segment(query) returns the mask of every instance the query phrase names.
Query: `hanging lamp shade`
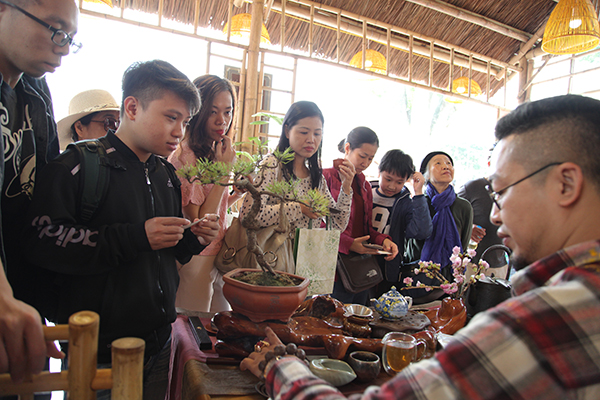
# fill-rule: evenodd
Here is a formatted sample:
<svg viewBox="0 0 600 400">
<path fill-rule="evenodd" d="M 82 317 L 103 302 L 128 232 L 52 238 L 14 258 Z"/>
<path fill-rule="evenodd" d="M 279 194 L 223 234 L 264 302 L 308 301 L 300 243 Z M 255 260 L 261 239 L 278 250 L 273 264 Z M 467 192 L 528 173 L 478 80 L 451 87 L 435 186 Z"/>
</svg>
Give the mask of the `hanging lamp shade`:
<svg viewBox="0 0 600 400">
<path fill-rule="evenodd" d="M 245 13 L 241 14 L 237 14 L 232 17 L 231 26 L 231 36 L 236 37 L 242 38 L 248 41 L 250 37 L 251 25 L 251 14 Z M 271 44 L 269 34 L 264 24 L 262 24 L 261 35 L 261 43 Z M 227 34 L 228 29 L 228 25 L 226 22 L 223 32 Z"/>
<path fill-rule="evenodd" d="M 455 93 L 467 96 L 468 92 L 469 78 L 465 76 L 462 76 L 452 81 L 452 92 Z M 482 94 L 482 90 L 477 82 L 471 79 L 471 96 L 478 96 Z"/>
<path fill-rule="evenodd" d="M 371 49 L 367 49 L 365 56 L 365 70 L 385 75 L 387 70 L 387 61 L 385 57 L 380 53 L 376 51 Z M 354 55 L 350 61 L 350 65 L 357 68 L 362 69 L 362 56 L 363 52 L 360 51 Z"/>
<path fill-rule="evenodd" d="M 542 51 L 552 54 L 573 54 L 583 52 L 597 47 L 600 42 L 600 31 L 598 18 L 590 0 L 560 0 L 551 13 L 544 32 L 542 46 Z"/>
<path fill-rule="evenodd" d="M 84 0 L 89 3 L 105 4 L 112 8 L 113 8 L 112 0 Z"/>
</svg>

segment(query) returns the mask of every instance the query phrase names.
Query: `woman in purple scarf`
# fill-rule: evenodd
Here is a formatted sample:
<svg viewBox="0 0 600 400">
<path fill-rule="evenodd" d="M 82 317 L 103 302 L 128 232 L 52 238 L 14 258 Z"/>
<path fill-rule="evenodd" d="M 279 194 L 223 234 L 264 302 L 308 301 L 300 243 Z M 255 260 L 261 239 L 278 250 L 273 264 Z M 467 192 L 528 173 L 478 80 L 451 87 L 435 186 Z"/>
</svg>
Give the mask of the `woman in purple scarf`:
<svg viewBox="0 0 600 400">
<path fill-rule="evenodd" d="M 453 247 L 458 246 L 463 250 L 467 248 L 472 230 L 473 210 L 468 201 L 456 195 L 454 188 L 451 184 L 454 179 L 454 167 L 452 158 L 446 153 L 441 151 L 436 151 L 428 154 L 422 161 L 420 171 L 424 176 L 427 183 L 425 192 L 428 202 L 432 219 L 433 231 L 431 236 L 425 241 L 414 240 L 410 245 L 412 252 L 412 259 L 419 259 L 423 261 L 432 261 L 442 266 L 442 274 L 452 281 L 452 271 L 450 259 Z M 417 303 L 421 303 L 434 300 L 444 293 L 437 290 L 428 293 L 420 289 L 407 292 L 414 298 L 418 298 Z M 427 278 L 419 276 L 418 280 L 428 285 Z"/>
</svg>

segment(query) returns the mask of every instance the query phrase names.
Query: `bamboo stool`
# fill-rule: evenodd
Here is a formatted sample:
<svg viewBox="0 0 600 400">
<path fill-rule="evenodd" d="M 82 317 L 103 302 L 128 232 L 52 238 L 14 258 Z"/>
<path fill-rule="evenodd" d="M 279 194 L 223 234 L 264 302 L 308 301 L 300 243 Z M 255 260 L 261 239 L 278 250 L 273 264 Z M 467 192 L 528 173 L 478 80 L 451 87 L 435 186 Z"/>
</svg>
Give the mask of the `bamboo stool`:
<svg viewBox="0 0 600 400">
<path fill-rule="evenodd" d="M 80 311 L 70 316 L 68 325 L 59 325 L 52 327 L 44 327 L 44 335 L 47 340 L 69 340 L 69 370 L 58 373 L 52 373 L 45 371 L 26 380 L 22 383 L 16 385 L 12 382 L 9 374 L 0 374 L 0 396 L 11 395 L 19 395 L 21 400 L 33 400 L 34 393 L 62 390 L 67 392 L 67 399 L 78 400 L 96 400 L 96 391 L 103 389 L 112 389 L 111 394 L 113 400 L 141 400 L 143 388 L 143 359 L 145 343 L 141 338 L 121 338 L 112 342 L 112 369 L 97 369 L 97 353 L 99 325 L 99 315 L 91 311 Z"/>
</svg>

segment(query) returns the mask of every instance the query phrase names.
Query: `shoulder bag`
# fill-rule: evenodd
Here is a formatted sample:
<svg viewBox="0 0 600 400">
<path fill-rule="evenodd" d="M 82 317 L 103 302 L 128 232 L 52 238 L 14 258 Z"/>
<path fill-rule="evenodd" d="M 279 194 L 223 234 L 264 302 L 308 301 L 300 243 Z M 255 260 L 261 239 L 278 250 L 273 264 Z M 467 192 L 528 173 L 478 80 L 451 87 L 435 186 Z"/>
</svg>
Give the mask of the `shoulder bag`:
<svg viewBox="0 0 600 400">
<path fill-rule="evenodd" d="M 237 268 L 250 268 L 259 269 L 260 267 L 255 255 L 247 250 L 247 229 L 243 227 L 240 218 L 234 218 L 231 225 L 227 230 L 220 250 L 215 260 L 215 265 L 220 272 L 224 274 Z M 266 258 L 270 261 L 276 262 L 275 270 L 287 272 L 291 273 L 295 273 L 295 266 L 293 254 L 293 245 L 291 237 L 289 222 L 285 210 L 283 203 L 279 211 L 283 213 L 283 222 L 284 232 L 278 232 L 279 224 L 274 225 L 262 228 L 257 231 L 257 244 L 263 249 Z M 277 175 L 277 181 L 282 179 L 281 168 L 278 168 Z"/>
<path fill-rule="evenodd" d="M 352 252 L 349 254 L 338 253 L 337 264 L 337 271 L 347 292 L 354 293 L 358 293 L 373 287 L 383 280 L 381 270 L 375 257 L 369 254 L 360 254 Z"/>
</svg>

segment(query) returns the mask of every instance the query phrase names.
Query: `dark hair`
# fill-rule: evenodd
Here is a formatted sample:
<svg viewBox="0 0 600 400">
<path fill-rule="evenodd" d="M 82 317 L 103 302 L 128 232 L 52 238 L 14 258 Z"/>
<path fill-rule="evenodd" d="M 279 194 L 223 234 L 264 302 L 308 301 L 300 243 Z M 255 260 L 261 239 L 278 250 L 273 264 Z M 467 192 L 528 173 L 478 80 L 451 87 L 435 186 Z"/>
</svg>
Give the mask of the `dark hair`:
<svg viewBox="0 0 600 400">
<path fill-rule="evenodd" d="M 401 150 L 397 149 L 393 149 L 385 153 L 379 164 L 379 172 L 388 172 L 400 177 L 407 179 L 415 173 L 415 167 L 412 158 Z"/>
<path fill-rule="evenodd" d="M 283 151 L 291 146 L 289 140 L 286 134 L 286 128 L 289 130 L 298 123 L 299 120 L 312 117 L 319 117 L 324 125 L 324 118 L 322 113 L 318 106 L 313 102 L 307 101 L 298 101 L 291 105 L 284 118 L 282 126 L 282 131 L 278 145 L 278 150 Z M 308 160 L 308 167 L 311 179 L 311 187 L 314 189 L 319 187 L 322 177 L 322 169 L 320 163 L 322 144 L 322 140 L 317 150 Z M 293 170 L 293 162 L 285 164 L 282 168 L 285 179 L 288 180 L 295 177 Z"/>
<path fill-rule="evenodd" d="M 345 144 L 348 143 L 350 144 L 350 150 L 362 147 L 362 145 L 366 143 L 375 145 L 379 148 L 379 140 L 376 133 L 368 127 L 364 127 L 360 126 L 362 127 L 357 127 L 351 130 L 346 139 L 342 139 L 342 140 L 338 145 L 338 150 L 343 153 L 345 152 Z"/>
<path fill-rule="evenodd" d="M 217 94 L 226 91 L 230 93 L 232 100 L 231 123 L 225 135 L 229 132 L 233 123 L 235 114 L 234 113 L 236 101 L 236 96 L 234 88 L 230 81 L 214 75 L 204 75 L 197 78 L 193 82 L 199 92 L 201 100 L 201 106 L 199 111 L 191 120 L 186 130 L 186 139 L 190 148 L 194 153 L 197 158 L 207 158 L 214 161 L 214 156 L 213 141 L 205 132 L 206 123 L 211 114 L 213 102 Z"/>
<path fill-rule="evenodd" d="M 529 168 L 537 168 L 548 162 L 572 162 L 580 166 L 585 176 L 600 190 L 600 125 L 600 100 L 578 95 L 563 95 L 523 104 L 497 122 L 495 131 L 496 139 L 501 140 L 515 134 L 516 143 L 511 157 Z"/>
<path fill-rule="evenodd" d="M 181 72 L 169 63 L 161 60 L 155 60 L 144 62 L 135 62 L 125 71 L 122 81 L 122 91 L 123 93 L 121 109 L 121 113 L 124 114 L 124 101 L 127 97 L 132 96 L 139 100 L 142 107 L 146 108 L 150 102 L 161 97 L 165 91 L 170 91 L 182 99 L 188 104 L 191 116 L 196 114 L 200 107 L 200 99 L 196 88 L 186 75 Z"/>
<path fill-rule="evenodd" d="M 92 119 L 98 112 L 96 112 L 87 115 L 76 121 L 71 125 L 70 130 L 70 134 L 73 141 L 74 142 L 76 142 L 80 140 L 77 132 L 75 127 L 75 123 L 80 121 L 82 125 L 87 126 L 90 124 Z"/>
</svg>

